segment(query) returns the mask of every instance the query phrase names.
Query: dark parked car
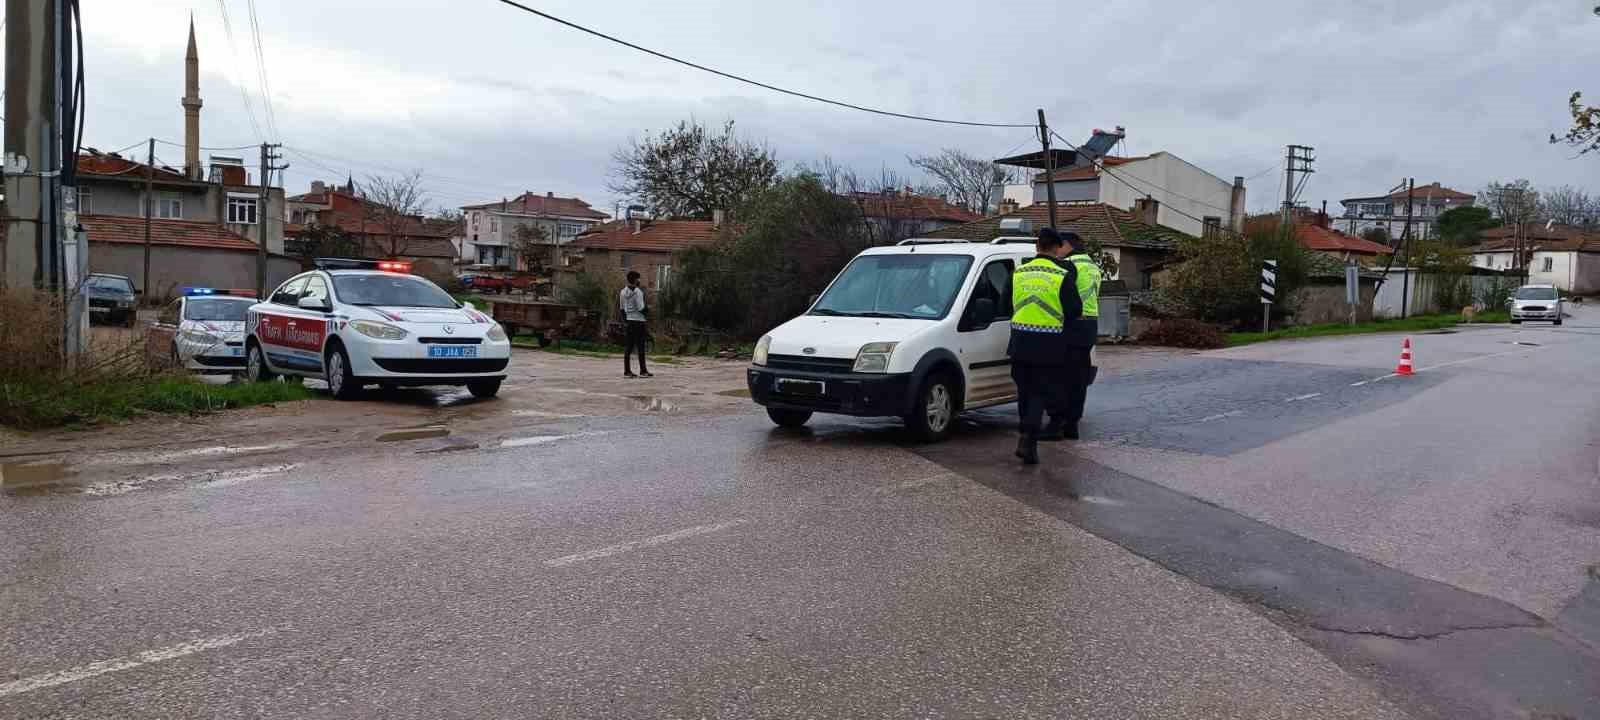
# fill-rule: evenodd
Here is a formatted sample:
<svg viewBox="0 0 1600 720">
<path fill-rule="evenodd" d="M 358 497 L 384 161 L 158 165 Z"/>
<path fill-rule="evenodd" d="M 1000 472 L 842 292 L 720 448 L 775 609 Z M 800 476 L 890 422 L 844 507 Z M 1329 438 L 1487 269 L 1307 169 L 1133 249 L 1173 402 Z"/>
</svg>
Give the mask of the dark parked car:
<svg viewBox="0 0 1600 720">
<path fill-rule="evenodd" d="M 137 298 L 131 280 L 126 276 L 101 273 L 92 273 L 85 280 L 83 287 L 89 306 L 91 324 L 115 324 L 131 327 L 135 325 L 137 316 Z"/>
</svg>

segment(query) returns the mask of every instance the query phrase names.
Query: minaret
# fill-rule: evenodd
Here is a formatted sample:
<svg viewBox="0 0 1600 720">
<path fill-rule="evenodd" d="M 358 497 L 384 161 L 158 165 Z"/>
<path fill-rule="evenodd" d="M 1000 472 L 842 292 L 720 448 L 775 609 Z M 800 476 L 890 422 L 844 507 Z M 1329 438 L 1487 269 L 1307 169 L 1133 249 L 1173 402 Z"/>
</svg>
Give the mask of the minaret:
<svg viewBox="0 0 1600 720">
<path fill-rule="evenodd" d="M 202 179 L 202 168 L 200 163 L 199 150 L 200 135 L 199 118 L 202 102 L 199 93 L 199 64 L 192 15 L 191 17 L 185 66 L 185 93 L 181 103 L 184 109 L 185 121 L 185 171 L 189 178 L 196 180 Z"/>
</svg>

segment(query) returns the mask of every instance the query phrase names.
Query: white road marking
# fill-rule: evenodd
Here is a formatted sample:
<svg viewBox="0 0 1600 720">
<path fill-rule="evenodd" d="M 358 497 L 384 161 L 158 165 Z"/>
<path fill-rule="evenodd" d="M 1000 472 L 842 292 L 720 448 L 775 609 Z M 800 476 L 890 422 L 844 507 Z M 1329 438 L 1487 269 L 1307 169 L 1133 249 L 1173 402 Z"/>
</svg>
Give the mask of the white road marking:
<svg viewBox="0 0 1600 720">
<path fill-rule="evenodd" d="M 153 650 L 144 651 L 132 656 L 96 662 L 66 670 L 38 675 L 0 684 L 0 697 L 8 696 L 80 681 L 108 673 L 117 672 L 232 645 L 247 639 L 276 634 L 277 628 L 263 631 L 204 639 Z"/>
<path fill-rule="evenodd" d="M 1545 346 L 1532 347 L 1471 357 L 1424 367 L 1417 368 L 1412 372 L 1419 373 L 1441 368 L 1509 355 L 1536 351 L 1541 349 Z M 1373 383 L 1400 376 L 1396 373 L 1390 373 L 1358 384 Z"/>
<path fill-rule="evenodd" d="M 501 441 L 497 447 L 504 448 L 512 448 L 532 446 L 550 443 L 566 439 L 603 435 L 608 433 L 602 432 L 587 432 L 562 435 L 551 435 L 510 438 Z"/>
<path fill-rule="evenodd" d="M 745 524 L 746 520 L 737 520 L 718 524 L 697 526 L 636 541 L 601 548 L 545 561 L 545 565 L 552 567 L 563 567 L 586 561 L 598 559 L 698 536 L 712 533 Z"/>
<path fill-rule="evenodd" d="M 1213 415 L 1202 418 L 1199 422 L 1209 422 L 1238 416 L 1245 414 L 1241 409 L 1227 412 Z"/>
<path fill-rule="evenodd" d="M 1320 393 L 1313 393 L 1291 397 L 1286 399 L 1285 402 L 1289 403 L 1312 399 L 1320 396 L 1323 394 L 1319 392 Z"/>
</svg>

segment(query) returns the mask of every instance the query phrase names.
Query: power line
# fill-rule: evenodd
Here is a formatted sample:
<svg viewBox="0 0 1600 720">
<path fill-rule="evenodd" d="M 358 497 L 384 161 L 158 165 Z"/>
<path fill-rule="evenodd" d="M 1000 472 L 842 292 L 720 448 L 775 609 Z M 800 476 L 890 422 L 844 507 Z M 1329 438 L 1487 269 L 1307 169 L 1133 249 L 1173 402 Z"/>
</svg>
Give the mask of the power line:
<svg viewBox="0 0 1600 720">
<path fill-rule="evenodd" d="M 229 45 L 233 68 L 236 76 L 242 76 L 240 69 L 236 43 L 232 30 L 226 0 L 217 0 L 225 31 L 225 35 Z M 238 85 L 242 99 L 255 135 L 258 141 L 263 140 L 263 135 L 247 90 L 241 81 Z"/>
<path fill-rule="evenodd" d="M 247 0 L 253 38 L 254 49 L 256 57 L 259 81 L 259 88 L 262 95 L 265 116 L 268 128 L 274 140 L 282 140 L 276 122 L 275 113 L 272 103 L 270 87 L 258 17 L 254 0 Z"/>
<path fill-rule="evenodd" d="M 495 0 L 501 3 L 567 27 L 658 58 L 722 77 L 791 96 L 878 115 L 919 121 L 955 125 L 980 127 L 1025 128 L 1035 127 L 1034 123 L 1003 123 L 950 120 L 883 110 L 813 95 L 772 85 L 716 69 L 641 46 L 527 6 L 513 0 Z"/>
<path fill-rule="evenodd" d="M 200 146 L 199 149 L 210 151 L 228 151 L 237 150 L 256 149 L 260 145 L 245 145 L 241 146 L 216 147 L 208 146 Z M 185 147 L 185 144 L 157 138 L 155 142 L 175 147 Z"/>
</svg>

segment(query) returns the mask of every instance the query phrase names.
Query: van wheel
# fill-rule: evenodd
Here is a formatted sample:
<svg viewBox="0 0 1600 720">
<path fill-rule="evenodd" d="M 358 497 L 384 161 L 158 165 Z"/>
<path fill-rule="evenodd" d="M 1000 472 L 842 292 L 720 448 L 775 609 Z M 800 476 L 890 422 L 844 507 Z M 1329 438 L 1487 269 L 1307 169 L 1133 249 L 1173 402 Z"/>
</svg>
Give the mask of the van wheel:
<svg viewBox="0 0 1600 720">
<path fill-rule="evenodd" d="M 768 408 L 767 413 L 772 421 L 780 427 L 788 429 L 796 429 L 805 425 L 814 413 L 810 411 Z"/>
<path fill-rule="evenodd" d="M 924 382 L 912 411 L 905 419 L 906 426 L 917 438 L 925 442 L 937 442 L 945 439 L 953 427 L 957 406 L 954 384 L 947 373 L 934 373 Z"/>
<path fill-rule="evenodd" d="M 260 343 L 250 345 L 247 356 L 246 378 L 252 382 L 267 382 L 273 380 L 275 376 L 267 364 Z"/>
<path fill-rule="evenodd" d="M 484 399 L 493 398 L 498 392 L 501 386 L 502 381 L 498 379 L 493 380 L 475 381 L 467 383 L 467 388 L 471 394 L 476 398 Z"/>
<path fill-rule="evenodd" d="M 360 396 L 362 389 L 360 382 L 353 374 L 348 357 L 342 346 L 335 346 L 325 360 L 325 378 L 331 393 L 338 400 L 351 400 Z"/>
</svg>

